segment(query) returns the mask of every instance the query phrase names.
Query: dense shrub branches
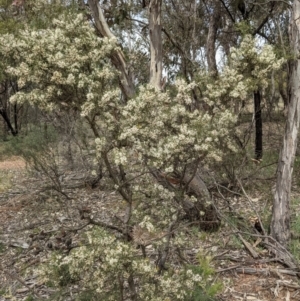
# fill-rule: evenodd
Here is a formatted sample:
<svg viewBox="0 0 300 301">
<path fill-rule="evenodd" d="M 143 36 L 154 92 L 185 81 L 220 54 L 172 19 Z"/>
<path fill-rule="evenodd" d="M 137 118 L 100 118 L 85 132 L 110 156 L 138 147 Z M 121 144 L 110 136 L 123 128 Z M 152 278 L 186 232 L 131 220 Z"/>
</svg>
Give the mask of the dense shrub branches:
<svg viewBox="0 0 300 301">
<path fill-rule="evenodd" d="M 134 300 L 188 300 L 197 288 L 203 289 L 210 280 L 203 277 L 203 273 L 186 267 L 177 271 L 173 266 L 167 267 L 166 260 L 171 255 L 181 257 L 180 252 L 191 245 L 191 239 L 184 230 L 185 206 L 202 201 L 189 190 L 189 185 L 196 173 L 199 164 L 207 164 L 213 161 L 221 161 L 225 154 L 236 150 L 230 134 L 234 129 L 236 119 L 227 100 L 241 102 L 256 85 L 266 85 L 262 80 L 268 72 L 280 66 L 271 49 L 259 51 L 254 47 L 255 43 L 249 36 L 239 49 L 233 49 L 230 64 L 217 81 L 209 83 L 208 74 L 199 74 L 197 82 L 188 84 L 178 79 L 164 92 L 159 92 L 150 86 L 139 86 L 135 98 L 123 102 L 118 85 L 118 73 L 110 63 L 109 55 L 118 48 L 116 39 L 98 38 L 82 14 L 75 15 L 70 13 L 54 19 L 48 29 L 34 30 L 29 28 L 20 32 L 17 36 L 3 34 L 0 38 L 0 51 L 8 63 L 5 73 L 17 79 L 20 90 L 10 100 L 21 103 L 27 101 L 46 110 L 76 110 L 87 120 L 94 135 L 97 160 L 106 167 L 116 190 L 120 195 L 119 207 L 115 210 L 118 220 L 119 234 L 103 230 L 95 230 L 88 233 L 87 246 L 80 247 L 66 256 L 58 256 L 55 261 L 57 268 L 67 267 L 70 279 L 81 281 L 86 289 L 95 289 L 99 297 L 109 300 L 125 300 L 127 295 Z M 192 89 L 206 83 L 201 100 L 212 108 L 203 112 L 193 107 Z M 149 256 L 148 247 L 155 253 L 159 275 L 156 269 L 153 257 Z M 270 58 L 275 62 L 269 69 L 268 65 Z M 249 62 L 254 64 L 254 68 L 247 66 Z M 243 75 L 250 67 L 251 73 Z"/>
</svg>

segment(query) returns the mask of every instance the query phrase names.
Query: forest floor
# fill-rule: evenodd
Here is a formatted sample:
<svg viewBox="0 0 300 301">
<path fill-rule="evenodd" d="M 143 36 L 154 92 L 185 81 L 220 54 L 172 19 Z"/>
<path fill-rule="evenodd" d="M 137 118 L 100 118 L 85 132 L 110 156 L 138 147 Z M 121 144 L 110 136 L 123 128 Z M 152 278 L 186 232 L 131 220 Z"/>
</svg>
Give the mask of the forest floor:
<svg viewBox="0 0 300 301">
<path fill-rule="evenodd" d="M 66 185 L 70 199 L 62 201 L 58 198 L 58 194 L 50 188 L 47 178 L 27 170 L 25 162 L 17 157 L 10 157 L 0 162 L 0 301 L 13 300 L 47 300 L 51 296 L 54 301 L 57 288 L 48 286 L 37 274 L 40 266 L 47 261 L 54 249 L 65 250 L 67 238 L 75 245 L 79 242 L 82 233 L 91 226 L 86 224 L 80 217 L 79 209 L 84 207 L 105 219 L 105 212 L 109 212 L 117 198 L 114 192 L 107 190 L 101 185 L 93 189 L 86 185 L 80 185 L 85 182 L 85 174 L 77 175 L 69 172 L 65 180 Z M 234 231 L 225 220 L 218 232 L 211 234 L 204 235 L 202 243 L 207 251 L 213 258 L 212 262 L 216 271 L 216 280 L 223 282 L 223 291 L 218 295 L 218 300 L 277 301 L 300 300 L 300 282 L 296 276 L 290 275 L 290 271 L 280 264 L 274 261 L 267 251 L 259 246 L 259 239 L 248 241 L 258 254 L 258 258 L 253 258 L 243 244 L 237 237 Z M 251 198 L 251 205 L 243 198 L 235 198 L 230 204 L 237 210 L 260 203 L 259 208 L 264 200 L 259 195 Z M 70 295 L 79 291 L 79 287 L 74 286 L 70 288 Z M 270 211 L 270 204 L 266 202 L 264 210 Z M 73 300 L 67 295 L 65 300 Z"/>
</svg>

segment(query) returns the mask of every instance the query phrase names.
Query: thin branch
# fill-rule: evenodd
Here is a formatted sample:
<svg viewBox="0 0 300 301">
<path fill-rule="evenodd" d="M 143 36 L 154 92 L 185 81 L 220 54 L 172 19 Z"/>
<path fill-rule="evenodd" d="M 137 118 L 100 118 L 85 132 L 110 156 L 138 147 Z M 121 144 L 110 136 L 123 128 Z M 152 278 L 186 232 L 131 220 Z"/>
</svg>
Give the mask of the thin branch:
<svg viewBox="0 0 300 301">
<path fill-rule="evenodd" d="M 157 262 L 158 270 L 158 274 L 161 274 L 163 270 L 166 270 L 165 263 L 167 259 L 169 252 L 170 246 L 170 242 L 172 235 L 173 229 L 177 221 L 177 218 L 169 227 L 167 236 L 167 240 L 164 248 L 163 253 L 160 258 L 159 258 Z"/>
<path fill-rule="evenodd" d="M 43 299 L 44 299 L 43 297 L 36 292 L 35 292 L 33 288 L 31 287 L 23 280 L 17 275 L 15 273 L 13 274 L 6 270 L 6 271 L 3 272 L 6 273 L 10 278 L 15 279 L 19 282 L 24 286 L 37 297 L 42 300 Z"/>
<path fill-rule="evenodd" d="M 261 23 L 252 34 L 254 36 L 260 32 L 260 31 L 264 25 L 268 22 L 270 16 L 274 9 L 276 5 L 275 1 L 270 1 L 271 5 L 271 7 L 268 12 L 265 18 L 263 19 Z"/>
<path fill-rule="evenodd" d="M 257 217 L 260 224 L 260 226 L 262 229 L 263 234 L 266 235 L 266 231 L 265 230 L 259 214 L 255 208 L 255 207 L 251 199 L 246 192 L 240 180 L 238 178 L 237 180 L 242 190 L 244 195 L 247 199 L 255 213 Z"/>
<path fill-rule="evenodd" d="M 147 171 L 144 172 L 139 174 L 125 181 L 121 184 L 119 185 L 119 189 L 120 188 L 128 184 L 138 178 L 146 174 L 151 174 L 151 172 Z"/>
<path fill-rule="evenodd" d="M 85 217 L 89 222 L 91 224 L 105 228 L 109 229 L 114 230 L 122 234 L 127 237 L 129 234 L 127 232 L 120 228 L 116 226 L 109 224 L 106 223 L 101 221 L 97 221 L 93 219 L 90 217 Z"/>
<path fill-rule="evenodd" d="M 131 199 L 129 195 L 124 191 L 123 187 L 119 187 L 120 184 L 118 178 L 112 168 L 107 156 L 107 153 L 103 152 L 101 154 L 107 169 L 114 182 L 118 187 L 117 191 L 119 192 L 126 202 L 131 202 Z"/>
<path fill-rule="evenodd" d="M 130 21 L 136 22 L 148 27 L 148 23 L 145 22 L 138 19 L 133 18 L 126 16 L 126 19 Z"/>
<path fill-rule="evenodd" d="M 228 14 L 233 23 L 235 23 L 235 19 L 233 17 L 231 13 L 226 5 L 223 0 L 220 0 L 220 1 L 224 7 Z"/>
</svg>

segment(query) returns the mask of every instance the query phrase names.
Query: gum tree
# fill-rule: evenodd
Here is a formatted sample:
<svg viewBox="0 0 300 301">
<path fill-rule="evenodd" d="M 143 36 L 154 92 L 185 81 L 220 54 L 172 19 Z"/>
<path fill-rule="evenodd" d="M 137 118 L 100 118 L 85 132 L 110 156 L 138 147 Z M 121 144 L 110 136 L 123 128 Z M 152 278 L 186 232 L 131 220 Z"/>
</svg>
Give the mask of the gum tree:
<svg viewBox="0 0 300 301">
<path fill-rule="evenodd" d="M 290 95 L 287 120 L 286 123 L 282 148 L 279 157 L 276 186 L 274 198 L 271 225 L 271 235 L 280 243 L 284 246 L 287 246 L 290 239 L 290 214 L 289 210 L 291 186 L 292 182 L 293 167 L 297 146 L 299 125 L 300 107 L 300 63 L 299 59 L 300 47 L 299 35 L 300 27 L 300 0 L 294 0 L 293 4 L 291 21 L 290 22 L 290 40 L 292 53 L 294 58 L 291 63 L 290 90 Z"/>
</svg>

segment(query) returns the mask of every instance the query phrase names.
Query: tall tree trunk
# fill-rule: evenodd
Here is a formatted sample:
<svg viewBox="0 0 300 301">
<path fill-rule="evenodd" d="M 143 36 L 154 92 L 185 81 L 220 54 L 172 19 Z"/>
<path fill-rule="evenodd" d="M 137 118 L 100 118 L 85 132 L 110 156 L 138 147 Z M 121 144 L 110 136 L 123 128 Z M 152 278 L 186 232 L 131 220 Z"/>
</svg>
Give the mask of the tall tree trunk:
<svg viewBox="0 0 300 301">
<path fill-rule="evenodd" d="M 259 90 L 258 90 L 254 92 L 254 105 L 255 125 L 255 130 L 256 128 L 255 137 L 255 158 L 256 160 L 260 160 L 262 158 L 263 148 L 262 142 L 263 144 L 262 135 L 263 134 L 262 127 L 262 123 L 261 104 L 261 95 Z"/>
<path fill-rule="evenodd" d="M 218 23 L 221 16 L 220 13 L 220 2 L 216 2 L 213 6 L 213 10 L 210 17 L 209 22 L 208 36 L 207 37 L 206 46 L 208 70 L 211 74 L 212 76 L 216 76 L 218 71 L 217 69 L 216 56 L 216 42 L 218 26 Z"/>
<path fill-rule="evenodd" d="M 132 98 L 135 94 L 135 87 L 132 81 L 128 67 L 123 53 L 120 49 L 115 51 L 114 51 L 111 57 L 112 62 L 116 68 L 120 71 L 120 86 L 123 93 L 126 99 Z M 103 37 L 112 38 L 116 38 L 110 29 L 107 23 L 100 5 L 98 0 L 88 0 L 88 4 L 91 10 L 94 24 L 99 34 Z"/>
<path fill-rule="evenodd" d="M 160 90 L 162 89 L 162 37 L 161 14 L 161 10 L 162 0 L 151 0 L 149 6 L 149 23 L 150 45 L 150 53 L 151 57 L 150 64 L 150 84 L 157 89 Z"/>
<path fill-rule="evenodd" d="M 19 130 L 18 123 L 18 115 L 17 108 L 17 104 L 14 104 L 14 122 L 15 132 L 17 136 Z"/>
<path fill-rule="evenodd" d="M 297 138 L 299 126 L 300 108 L 300 61 L 299 57 L 300 51 L 300 42 L 299 38 L 300 26 L 300 0 L 294 0 L 290 29 L 292 54 L 294 54 L 295 58 L 291 65 L 290 90 L 291 91 L 289 104 L 288 113 L 282 148 L 280 153 L 277 171 L 277 177 L 276 188 L 274 198 L 271 225 L 271 234 L 273 238 L 286 247 L 290 238 L 290 214 L 289 210 L 290 196 L 294 159 L 297 146 Z"/>
</svg>

